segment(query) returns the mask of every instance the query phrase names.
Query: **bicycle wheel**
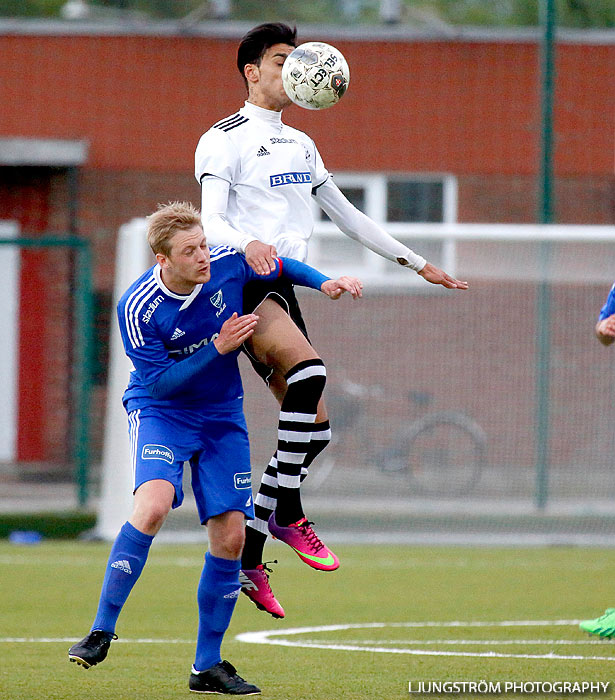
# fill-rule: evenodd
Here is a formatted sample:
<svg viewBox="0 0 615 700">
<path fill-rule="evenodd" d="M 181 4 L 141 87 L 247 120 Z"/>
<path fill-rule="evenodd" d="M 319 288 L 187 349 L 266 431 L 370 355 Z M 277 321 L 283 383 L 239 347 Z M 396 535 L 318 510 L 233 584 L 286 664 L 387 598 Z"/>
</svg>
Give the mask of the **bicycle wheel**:
<svg viewBox="0 0 615 700">
<path fill-rule="evenodd" d="M 474 420 L 463 414 L 451 411 L 445 411 L 427 415 L 413 423 L 408 429 L 398 436 L 395 445 L 385 451 L 379 461 L 383 471 L 390 473 L 404 473 L 409 476 L 417 493 L 437 497 L 451 497 L 465 495 L 472 491 L 479 479 L 484 465 L 486 453 L 486 433 Z"/>
</svg>

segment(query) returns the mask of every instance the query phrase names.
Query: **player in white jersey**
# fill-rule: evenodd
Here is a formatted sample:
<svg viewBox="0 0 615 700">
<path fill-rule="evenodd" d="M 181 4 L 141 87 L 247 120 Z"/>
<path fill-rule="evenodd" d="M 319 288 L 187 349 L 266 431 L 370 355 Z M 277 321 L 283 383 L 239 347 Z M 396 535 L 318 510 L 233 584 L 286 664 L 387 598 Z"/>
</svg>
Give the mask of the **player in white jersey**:
<svg viewBox="0 0 615 700">
<path fill-rule="evenodd" d="M 389 260 L 413 270 L 430 282 L 451 289 L 467 289 L 467 283 L 454 279 L 388 235 L 381 227 L 351 205 L 333 182 L 311 137 L 281 122 L 281 111 L 291 103 L 282 86 L 281 66 L 296 45 L 296 31 L 283 24 L 263 24 L 246 33 L 238 48 L 237 65 L 248 89 L 248 98 L 241 110 L 218 122 L 201 137 L 195 153 L 195 174 L 202 187 L 202 220 L 208 240 L 229 245 L 243 252 L 250 266 L 261 275 L 269 273 L 277 253 L 305 261 L 313 225 L 310 202 L 312 196 L 342 232 Z M 262 552 L 268 531 L 289 544 L 309 566 L 323 570 L 338 568 L 336 559 L 317 537 L 304 515 L 298 489 L 310 463 L 327 445 L 331 434 L 324 404 L 321 398 L 306 447 L 292 479 L 286 477 L 290 470 L 285 463 L 281 479 L 280 456 L 287 457 L 287 446 L 278 441 L 278 450 L 266 469 L 255 503 L 255 519 L 248 528 L 242 561 L 243 591 L 259 606 L 278 618 L 285 614 L 270 589 Z M 281 430 L 284 434 L 284 402 L 288 387 L 285 377 L 298 363 L 318 358 L 311 344 L 291 285 L 273 285 L 257 292 L 247 287 L 244 296 L 244 313 L 258 308 L 259 324 L 246 346 L 256 370 L 265 378 L 282 407 Z M 311 541 L 319 545 L 318 556 L 309 550 Z"/>
</svg>

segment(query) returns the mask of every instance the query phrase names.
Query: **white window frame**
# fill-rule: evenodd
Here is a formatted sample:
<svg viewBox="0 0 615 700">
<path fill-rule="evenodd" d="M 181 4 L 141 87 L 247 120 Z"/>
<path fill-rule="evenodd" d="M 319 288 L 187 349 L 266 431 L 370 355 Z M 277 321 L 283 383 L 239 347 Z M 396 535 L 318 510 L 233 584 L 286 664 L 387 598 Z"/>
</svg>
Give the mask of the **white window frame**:
<svg viewBox="0 0 615 700">
<path fill-rule="evenodd" d="M 385 173 L 342 172 L 333 174 L 334 181 L 341 189 L 347 187 L 363 188 L 365 192 L 365 214 L 385 228 L 393 237 L 421 254 L 421 237 L 413 233 L 425 226 L 439 226 L 457 223 L 458 197 L 458 181 L 455 175 L 443 173 Z M 352 274 L 370 282 L 379 288 L 387 288 L 391 286 L 412 286 L 424 284 L 424 280 L 348 239 L 353 254 L 341 261 L 334 251 L 336 243 L 345 237 L 333 223 L 322 220 L 322 211 L 313 198 L 312 203 L 315 223 L 314 232 L 310 244 L 308 262 L 329 275 Z M 442 222 L 387 222 L 387 185 L 389 181 L 443 182 Z M 456 264 L 456 243 L 452 237 L 436 241 L 441 246 L 438 260 L 429 260 L 439 265 L 450 274 L 455 274 Z"/>
<path fill-rule="evenodd" d="M 443 202 L 442 223 L 453 223 L 457 221 L 458 207 L 458 181 L 455 175 L 443 173 L 376 173 L 354 172 L 340 172 L 332 174 L 334 181 L 340 189 L 347 187 L 362 187 L 365 191 L 365 214 L 379 223 L 387 223 L 387 185 L 389 181 L 402 182 L 406 181 L 419 182 L 443 182 Z M 315 221 L 322 221 L 322 211 L 315 201 L 313 203 Z"/>
</svg>

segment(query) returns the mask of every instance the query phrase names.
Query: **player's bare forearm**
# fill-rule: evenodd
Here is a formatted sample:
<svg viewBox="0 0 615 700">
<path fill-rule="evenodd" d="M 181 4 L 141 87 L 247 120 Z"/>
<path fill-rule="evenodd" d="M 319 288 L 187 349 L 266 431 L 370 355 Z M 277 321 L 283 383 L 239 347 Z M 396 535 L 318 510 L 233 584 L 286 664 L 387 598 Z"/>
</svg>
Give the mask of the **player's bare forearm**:
<svg viewBox="0 0 615 700">
<path fill-rule="evenodd" d="M 601 343 L 606 346 L 609 346 L 615 342 L 615 314 L 609 317 L 600 321 L 596 325 L 595 330 L 596 336 Z"/>
<path fill-rule="evenodd" d="M 427 281 L 433 284 L 438 284 L 450 289 L 456 289 L 463 290 L 468 289 L 468 283 L 465 281 L 458 280 L 452 277 L 442 270 L 429 263 L 427 263 L 422 270 L 417 273 Z"/>
<path fill-rule="evenodd" d="M 263 243 L 260 241 L 252 241 L 246 246 L 245 253 L 246 262 L 258 275 L 265 275 L 269 274 L 275 270 L 276 266 L 274 258 L 278 255 L 275 246 Z"/>
<path fill-rule="evenodd" d="M 342 276 L 336 280 L 326 280 L 321 286 L 321 291 L 332 299 L 339 299 L 344 292 L 349 292 L 354 299 L 361 298 L 363 285 L 361 281 L 358 278 L 346 276 Z"/>
<path fill-rule="evenodd" d="M 219 336 L 214 340 L 214 344 L 219 354 L 223 355 L 233 351 L 240 347 L 254 332 L 258 320 L 258 316 L 254 314 L 247 314 L 240 317 L 235 311 L 232 316 L 224 322 L 221 328 Z"/>
</svg>

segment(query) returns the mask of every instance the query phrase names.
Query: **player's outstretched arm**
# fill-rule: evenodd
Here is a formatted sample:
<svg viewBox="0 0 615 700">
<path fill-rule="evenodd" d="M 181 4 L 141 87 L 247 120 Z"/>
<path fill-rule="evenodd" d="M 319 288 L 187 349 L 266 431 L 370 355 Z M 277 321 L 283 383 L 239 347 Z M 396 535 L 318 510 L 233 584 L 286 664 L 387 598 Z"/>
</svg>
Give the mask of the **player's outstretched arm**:
<svg viewBox="0 0 615 700">
<path fill-rule="evenodd" d="M 346 276 L 342 276 L 336 280 L 327 280 L 321 284 L 321 291 L 334 300 L 339 299 L 344 292 L 349 292 L 354 299 L 361 298 L 362 294 L 363 284 L 358 278 Z"/>
<path fill-rule="evenodd" d="M 392 237 L 378 224 L 354 207 L 332 181 L 328 180 L 316 190 L 315 197 L 318 203 L 342 232 L 383 257 L 415 271 L 431 283 L 439 284 L 451 289 L 467 289 L 467 283 L 453 278 L 429 263 L 424 259 Z"/>
<path fill-rule="evenodd" d="M 450 289 L 458 289 L 463 290 L 468 289 L 468 282 L 458 280 L 450 276 L 442 270 L 427 262 L 424 267 L 417 273 L 427 281 L 433 284 L 438 284 Z"/>
<path fill-rule="evenodd" d="M 337 299 L 345 292 L 349 292 L 354 299 L 362 297 L 362 282 L 355 277 L 343 276 L 336 280 L 332 280 L 319 271 L 300 261 L 284 257 L 273 258 L 276 265 L 274 273 L 267 275 L 260 275 L 259 279 L 268 280 L 282 275 L 295 284 L 322 291 L 332 299 Z M 254 272 L 249 270 L 250 275 L 254 278 Z"/>
<path fill-rule="evenodd" d="M 604 346 L 609 346 L 615 342 L 615 314 L 600 321 L 596 324 L 595 332 L 598 339 Z"/>
<path fill-rule="evenodd" d="M 235 311 L 232 316 L 223 323 L 218 337 L 213 342 L 216 349 L 220 355 L 228 354 L 241 346 L 254 332 L 259 317 L 254 314 L 250 314 L 239 316 Z"/>
</svg>

